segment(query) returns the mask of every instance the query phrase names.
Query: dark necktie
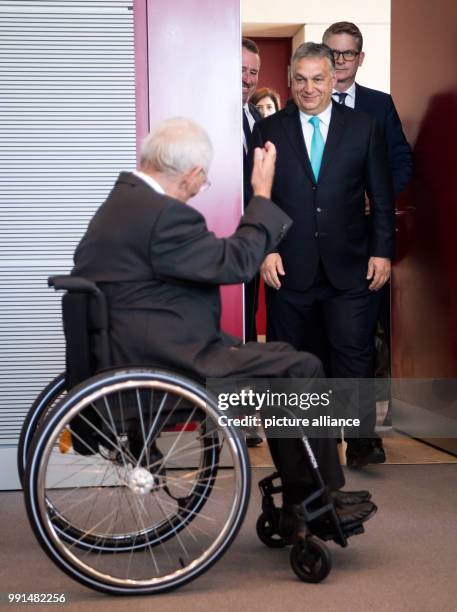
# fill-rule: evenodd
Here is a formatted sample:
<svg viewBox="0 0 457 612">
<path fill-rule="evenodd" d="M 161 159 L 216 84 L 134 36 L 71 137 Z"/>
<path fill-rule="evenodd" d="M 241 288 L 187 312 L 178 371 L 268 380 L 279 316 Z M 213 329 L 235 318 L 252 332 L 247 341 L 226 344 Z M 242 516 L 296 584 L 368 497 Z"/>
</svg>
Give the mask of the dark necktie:
<svg viewBox="0 0 457 612">
<path fill-rule="evenodd" d="M 338 98 L 339 104 L 344 105 L 345 105 L 345 101 L 348 94 L 346 93 L 335 92 L 334 95 L 336 95 Z"/>
<path fill-rule="evenodd" d="M 247 117 L 246 113 L 243 109 L 242 115 L 243 113 L 243 129 L 247 144 L 248 142 L 249 144 L 250 134 L 251 136 L 251 131 L 248 118 Z"/>
</svg>

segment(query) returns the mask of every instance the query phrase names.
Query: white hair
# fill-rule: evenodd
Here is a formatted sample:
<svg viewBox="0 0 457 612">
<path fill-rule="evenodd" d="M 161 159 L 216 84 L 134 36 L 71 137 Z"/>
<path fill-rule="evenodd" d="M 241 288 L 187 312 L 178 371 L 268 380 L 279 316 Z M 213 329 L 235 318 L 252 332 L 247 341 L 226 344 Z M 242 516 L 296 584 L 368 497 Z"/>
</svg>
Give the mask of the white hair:
<svg viewBox="0 0 457 612">
<path fill-rule="evenodd" d="M 207 173 L 213 156 L 213 148 L 207 132 L 195 122 L 187 118 L 176 117 L 164 120 L 150 133 L 146 137 L 142 144 L 140 156 L 141 167 L 150 169 L 170 175 L 186 172 L 198 166 L 202 166 Z"/>
</svg>

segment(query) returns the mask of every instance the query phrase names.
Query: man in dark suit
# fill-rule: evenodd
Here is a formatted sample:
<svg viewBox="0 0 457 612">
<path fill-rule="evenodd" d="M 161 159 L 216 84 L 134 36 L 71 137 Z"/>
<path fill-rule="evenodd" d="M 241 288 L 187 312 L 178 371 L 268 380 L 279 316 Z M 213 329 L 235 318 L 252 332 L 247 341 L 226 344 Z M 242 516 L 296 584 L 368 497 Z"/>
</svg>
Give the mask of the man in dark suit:
<svg viewBox="0 0 457 612">
<path fill-rule="evenodd" d="M 399 194 L 409 181 L 412 173 L 412 158 L 411 149 L 404 135 L 400 119 L 391 96 L 386 93 L 359 85 L 355 81 L 358 69 L 363 63 L 365 55 L 363 51 L 363 37 L 359 29 L 355 24 L 348 22 L 339 22 L 331 25 L 325 32 L 323 36 L 323 42 L 332 49 L 335 61 L 336 82 L 333 92 L 333 98 L 338 102 L 359 111 L 364 112 L 375 117 L 386 141 L 390 168 L 392 173 L 395 197 Z"/>
<path fill-rule="evenodd" d="M 336 72 L 336 83 L 333 92 L 333 99 L 340 103 L 375 117 L 386 141 L 390 169 L 392 173 L 394 192 L 396 198 L 410 180 L 412 172 L 412 156 L 411 149 L 404 135 L 401 122 L 391 96 L 384 92 L 364 87 L 355 82 L 358 69 L 363 63 L 365 56 L 363 49 L 363 37 L 359 28 L 352 22 L 338 22 L 333 24 L 324 32 L 323 41 L 333 50 Z M 390 354 L 390 283 L 387 283 L 373 299 L 373 318 L 378 319 L 385 339 L 388 354 Z M 355 441 L 348 443 L 347 454 L 348 465 L 356 465 L 365 461 Z M 369 454 L 365 453 L 368 459 L 382 459 L 384 451 L 379 439 Z M 369 201 L 366 206 L 369 210 Z"/>
<path fill-rule="evenodd" d="M 290 342 L 299 350 L 310 350 L 315 340 L 316 316 L 323 316 L 330 349 L 330 373 L 332 377 L 361 379 L 373 377 L 373 338 L 372 295 L 380 290 L 390 276 L 390 264 L 394 250 L 394 214 L 392 182 L 383 138 L 374 118 L 332 102 L 332 91 L 336 81 L 333 55 L 326 45 L 307 43 L 297 49 L 292 60 L 292 102 L 283 110 L 264 120 L 254 128 L 254 141 L 257 145 L 270 140 L 277 148 L 277 163 L 272 199 L 293 219 L 294 224 L 277 252 L 269 254 L 262 265 L 262 273 L 266 284 L 267 322 L 267 339 Z M 369 384 L 361 397 L 365 446 L 372 448 L 371 437 L 375 424 L 374 398 L 369 392 Z M 371 216 L 365 216 L 365 192 L 370 196 Z"/>
<path fill-rule="evenodd" d="M 247 206 L 252 197 L 251 174 L 250 162 L 248 154 L 254 124 L 262 118 L 255 106 L 249 102 L 257 87 L 260 64 L 259 50 L 255 42 L 243 36 L 242 41 L 242 107 L 243 143 L 243 210 Z M 257 341 L 256 315 L 258 306 L 259 276 L 257 273 L 252 280 L 244 285 L 244 342 Z M 247 447 L 255 447 L 261 444 L 263 440 L 257 428 L 251 427 L 245 431 Z"/>
<path fill-rule="evenodd" d="M 188 119 L 171 119 L 161 123 L 142 145 L 140 172 L 122 172 L 106 201 L 96 212 L 75 252 L 75 264 L 72 274 L 89 278 L 97 283 L 107 297 L 110 320 L 110 343 L 114 365 L 159 365 L 186 371 L 200 377 L 281 377 L 310 378 L 322 376 L 321 364 L 313 355 L 298 352 L 282 342 L 270 346 L 253 343 L 242 344 L 240 340 L 223 333 L 220 327 L 221 307 L 219 285 L 246 282 L 254 275 L 266 253 L 275 248 L 290 226 L 290 218 L 269 199 L 274 172 L 275 150 L 271 142 L 256 150 L 252 178 L 254 197 L 235 234 L 228 238 L 218 238 L 208 230 L 203 216 L 186 202 L 205 187 L 212 154 L 211 144 L 205 131 Z M 313 488 L 299 439 L 274 439 L 270 448 L 283 483 L 283 498 L 286 509 L 302 501 Z M 344 478 L 338 462 L 334 440 L 320 440 L 318 460 L 329 489 L 336 490 L 344 484 Z M 369 502 L 353 506 L 354 494 L 335 493 L 335 503 L 346 505 L 341 522 L 361 522 L 373 514 L 375 507 Z M 361 501 L 358 493 L 354 500 Z"/>
<path fill-rule="evenodd" d="M 257 87 L 260 64 L 259 50 L 255 42 L 243 36 L 242 41 L 242 101 L 243 147 L 243 188 L 244 208 L 251 201 L 252 193 L 248 153 L 254 125 L 261 117 L 255 106 L 249 102 Z M 258 274 L 250 282 L 245 284 L 244 291 L 244 325 L 246 342 L 257 340 L 256 319 L 258 300 Z M 252 436 L 249 440 L 254 442 L 256 437 Z M 257 442 L 261 442 L 261 438 L 257 435 Z"/>
</svg>

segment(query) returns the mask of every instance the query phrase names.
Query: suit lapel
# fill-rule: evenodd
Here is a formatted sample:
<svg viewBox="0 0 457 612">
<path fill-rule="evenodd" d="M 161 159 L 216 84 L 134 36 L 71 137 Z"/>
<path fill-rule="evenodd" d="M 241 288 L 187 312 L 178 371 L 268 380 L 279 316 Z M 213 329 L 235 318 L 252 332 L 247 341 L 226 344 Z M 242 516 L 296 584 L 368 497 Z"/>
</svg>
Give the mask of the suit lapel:
<svg viewBox="0 0 457 612">
<path fill-rule="evenodd" d="M 338 103 L 332 102 L 332 111 L 330 123 L 319 174 L 319 182 L 332 160 L 338 148 L 344 133 L 344 109 Z"/>
<path fill-rule="evenodd" d="M 259 111 L 257 109 L 253 104 L 249 102 L 248 105 L 249 105 L 249 109 L 256 122 L 260 121 L 262 118 Z"/>
<path fill-rule="evenodd" d="M 284 113 L 281 118 L 283 127 L 287 137 L 294 151 L 298 157 L 310 179 L 315 184 L 315 180 L 307 151 L 300 119 L 298 108 L 294 103 L 289 103 L 286 107 Z"/>
<path fill-rule="evenodd" d="M 366 94 L 365 96 L 366 89 L 362 86 L 361 86 L 356 83 L 355 86 L 355 103 L 354 110 L 366 112 L 367 110 L 365 106 Z"/>
</svg>

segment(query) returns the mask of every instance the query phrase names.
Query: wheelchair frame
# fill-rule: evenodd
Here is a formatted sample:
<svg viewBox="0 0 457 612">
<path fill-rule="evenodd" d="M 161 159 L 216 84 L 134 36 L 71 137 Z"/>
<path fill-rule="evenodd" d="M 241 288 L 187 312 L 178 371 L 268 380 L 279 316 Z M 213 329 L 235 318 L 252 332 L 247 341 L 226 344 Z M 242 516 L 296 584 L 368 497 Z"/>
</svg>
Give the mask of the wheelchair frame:
<svg viewBox="0 0 457 612">
<path fill-rule="evenodd" d="M 67 333 L 67 371 L 56 377 L 36 399 L 23 425 L 18 448 L 18 470 L 24 489 L 28 517 L 35 535 L 46 554 L 67 574 L 88 587 L 118 595 L 159 593 L 179 587 L 201 575 L 225 553 L 240 528 L 248 506 L 250 487 L 250 470 L 244 439 L 233 426 L 219 426 L 217 401 L 203 386 L 187 377 L 155 368 L 110 368 L 109 325 L 105 296 L 95 284 L 81 277 L 50 277 L 48 285 L 84 297 L 95 305 L 97 360 L 98 375 L 86 377 L 75 386 L 71 376 L 71 354 L 68 349 L 69 341 L 79 343 L 79 338 Z M 295 542 L 291 552 L 291 565 L 297 576 L 305 582 L 321 582 L 331 569 L 330 552 L 309 533 L 303 541 Z M 347 544 L 308 442 L 302 439 L 318 490 L 303 503 L 307 522 L 326 514 L 330 527 L 331 535 L 317 534 L 323 539 L 333 539 L 343 547 Z M 177 405 L 193 406 L 192 418 L 196 421 L 196 442 L 192 452 L 199 457 L 199 467 L 180 464 L 176 450 L 189 422 L 177 426 L 174 434 L 164 426 L 170 418 L 164 408 L 171 397 Z M 276 473 L 260 482 L 263 511 L 257 522 L 257 532 L 263 543 L 272 548 L 285 546 L 286 542 L 278 536 L 280 511 L 274 505 L 272 496 L 282 490 L 273 484 Z M 73 462 L 63 459 L 63 432 L 71 432 Z M 129 429 L 130 421 L 123 418 L 125 406 L 136 414 L 136 433 Z M 93 519 L 85 521 L 79 508 L 98 505 Z M 159 448 L 168 431 L 172 439 L 171 450 Z M 309 504 L 320 498 L 325 502 L 319 510 L 309 511 Z M 139 428 L 141 432 L 139 451 L 134 451 L 134 439 Z M 98 481 L 77 473 L 78 469 L 86 474 L 103 474 Z M 182 445 L 181 458 L 186 456 L 190 441 Z M 114 519 L 113 512 L 124 515 L 121 522 Z M 163 558 L 163 570 L 158 565 L 159 552 Z M 110 505 L 116 501 L 118 508 L 112 512 Z M 65 498 L 73 502 L 71 507 L 64 503 Z M 179 487 L 185 489 L 187 496 L 179 492 Z M 70 474 L 71 464 L 78 468 Z M 86 350 L 85 359 L 93 358 Z M 111 517 L 108 525 L 104 512 Z"/>
</svg>

